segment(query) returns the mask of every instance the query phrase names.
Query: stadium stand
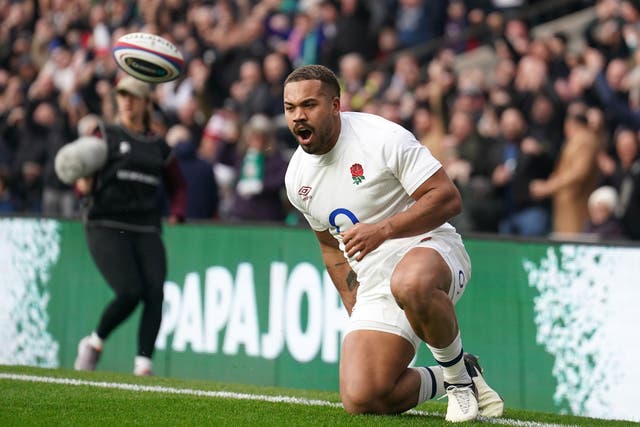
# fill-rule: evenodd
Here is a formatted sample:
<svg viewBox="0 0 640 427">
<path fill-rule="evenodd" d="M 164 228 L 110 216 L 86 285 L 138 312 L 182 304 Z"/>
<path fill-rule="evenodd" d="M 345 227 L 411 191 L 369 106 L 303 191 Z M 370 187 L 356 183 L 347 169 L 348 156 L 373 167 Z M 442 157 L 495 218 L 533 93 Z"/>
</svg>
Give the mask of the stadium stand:
<svg viewBox="0 0 640 427">
<path fill-rule="evenodd" d="M 126 32 L 147 31 L 165 36 L 179 46 L 188 63 L 181 79 L 156 86 L 153 125 L 159 133 L 175 125 L 186 126 L 201 158 L 210 164 L 220 187 L 220 221 L 225 221 L 238 178 L 235 165 L 241 164 L 242 123 L 255 114 L 264 114 L 272 120 L 279 149 L 288 154 L 295 147 L 282 120 L 281 83 L 293 66 L 317 61 L 332 67 L 343 79 L 345 97 L 342 108 L 378 113 L 418 133 L 437 135 L 438 126 L 443 138 L 430 138 L 430 146 L 459 186 L 469 210 L 454 223 L 461 231 L 518 234 L 519 229 L 500 227 L 506 218 L 536 205 L 552 217 L 559 193 L 551 191 L 541 201 L 532 198 L 528 187 L 516 179 L 543 155 L 556 162 L 567 137 L 563 131 L 568 105 L 581 104 L 590 131 L 599 139 L 597 163 L 600 178 L 584 194 L 608 183 L 619 193 L 616 217 L 629 218 L 640 207 L 640 161 L 637 153 L 640 106 L 640 65 L 636 49 L 640 36 L 640 6 L 633 0 L 582 0 L 510 2 L 516 6 L 505 9 L 493 1 L 315 0 L 213 0 L 183 1 L 178 0 L 34 1 L 0 1 L 0 204 L 3 213 L 76 217 L 79 210 L 67 202 L 63 209 L 43 200 L 44 194 L 68 194 L 72 191 L 49 173 L 57 147 L 76 138 L 78 121 L 90 114 L 113 118 L 112 90 L 119 72 L 110 54 L 111 43 Z M 509 125 L 505 112 L 512 108 L 520 112 L 526 121 L 523 137 L 516 142 L 504 137 Z M 624 129 L 633 129 L 636 155 L 622 161 L 613 137 Z M 364 69 L 349 81 L 339 66 L 344 55 L 355 53 L 364 58 Z M 455 113 L 464 113 L 471 119 L 465 132 Z M 627 224 L 624 237 L 638 240 L 638 233 Z M 553 224 L 539 228 L 541 236 L 553 236 Z M 531 171 L 536 179 L 548 179 L 547 169 Z M 295 225 L 300 220 L 293 215 L 282 221 Z M 419 130 L 415 121 L 418 110 L 422 119 Z"/>
</svg>

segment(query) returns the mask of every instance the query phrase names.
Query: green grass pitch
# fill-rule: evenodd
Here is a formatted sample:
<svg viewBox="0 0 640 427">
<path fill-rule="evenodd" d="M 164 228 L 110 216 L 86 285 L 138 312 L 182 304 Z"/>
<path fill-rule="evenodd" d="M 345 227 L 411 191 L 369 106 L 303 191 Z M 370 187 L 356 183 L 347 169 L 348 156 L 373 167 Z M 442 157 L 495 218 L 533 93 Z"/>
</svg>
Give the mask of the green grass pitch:
<svg viewBox="0 0 640 427">
<path fill-rule="evenodd" d="M 65 369 L 47 369 L 28 367 L 0 366 L 0 426 L 235 426 L 452 426 L 444 421 L 445 400 L 424 403 L 414 411 L 395 416 L 349 415 L 341 409 L 338 393 L 306 390 L 299 390 L 157 377 L 139 378 L 130 375 L 100 372 L 77 372 Z M 548 427 L 562 425 L 591 426 L 631 426 L 632 422 L 610 421 L 513 409 L 506 409 L 504 418 L 492 420 L 481 420 L 463 425 L 500 425 L 530 427 Z"/>
</svg>

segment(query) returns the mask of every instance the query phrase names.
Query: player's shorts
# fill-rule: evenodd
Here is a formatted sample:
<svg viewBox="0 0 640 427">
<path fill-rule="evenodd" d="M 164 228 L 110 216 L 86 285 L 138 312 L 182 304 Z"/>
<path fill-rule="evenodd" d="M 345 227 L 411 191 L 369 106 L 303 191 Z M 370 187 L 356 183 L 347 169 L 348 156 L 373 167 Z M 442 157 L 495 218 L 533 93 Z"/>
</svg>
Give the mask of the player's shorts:
<svg viewBox="0 0 640 427">
<path fill-rule="evenodd" d="M 454 304 L 460 299 L 466 288 L 471 274 L 471 263 L 461 238 L 454 230 L 444 230 L 429 234 L 432 239 L 422 240 L 402 253 L 389 257 L 371 276 L 371 282 L 365 287 L 361 285 L 358 291 L 356 303 L 349 319 L 346 333 L 356 330 L 375 330 L 390 333 L 401 336 L 411 342 L 416 350 L 422 341 L 414 332 L 404 312 L 398 305 L 390 291 L 390 279 L 396 265 L 409 250 L 416 247 L 432 248 L 440 254 L 451 270 L 452 280 L 449 291 L 449 297 Z"/>
</svg>

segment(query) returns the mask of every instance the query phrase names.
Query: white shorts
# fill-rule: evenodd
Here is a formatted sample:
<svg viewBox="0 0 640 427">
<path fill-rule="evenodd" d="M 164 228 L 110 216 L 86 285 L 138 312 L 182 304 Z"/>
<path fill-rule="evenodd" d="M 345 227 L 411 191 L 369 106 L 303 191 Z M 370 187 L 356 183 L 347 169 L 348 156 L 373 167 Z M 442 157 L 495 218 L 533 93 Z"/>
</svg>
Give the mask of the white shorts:
<svg viewBox="0 0 640 427">
<path fill-rule="evenodd" d="M 454 304 L 460 299 L 471 276 L 471 263 L 461 238 L 455 231 L 444 230 L 430 234 L 431 239 L 419 241 L 412 248 L 408 248 L 405 252 L 388 258 L 370 278 L 376 283 L 367 283 L 365 287 L 360 284 L 355 305 L 349 320 L 345 336 L 350 332 L 356 330 L 375 330 L 390 333 L 401 336 L 413 344 L 416 351 L 422 341 L 414 332 L 404 312 L 397 304 L 390 290 L 390 277 L 396 265 L 408 251 L 414 247 L 425 247 L 434 249 L 441 255 L 451 270 L 452 280 L 449 291 L 449 297 Z"/>
</svg>

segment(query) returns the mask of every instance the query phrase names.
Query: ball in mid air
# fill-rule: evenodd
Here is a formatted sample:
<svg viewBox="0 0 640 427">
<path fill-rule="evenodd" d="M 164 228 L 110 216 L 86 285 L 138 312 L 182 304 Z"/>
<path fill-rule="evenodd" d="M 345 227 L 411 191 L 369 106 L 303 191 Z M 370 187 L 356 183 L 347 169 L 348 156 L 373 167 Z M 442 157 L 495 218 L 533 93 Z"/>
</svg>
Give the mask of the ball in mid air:
<svg viewBox="0 0 640 427">
<path fill-rule="evenodd" d="M 184 59 L 178 48 L 170 41 L 157 35 L 140 32 L 125 34 L 117 40 L 113 47 L 113 56 L 118 66 L 129 75 L 146 82 L 156 84 L 170 81 L 179 77 L 184 67 Z"/>
</svg>

